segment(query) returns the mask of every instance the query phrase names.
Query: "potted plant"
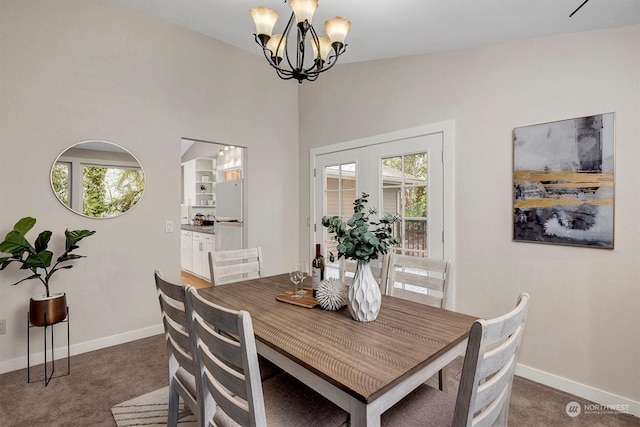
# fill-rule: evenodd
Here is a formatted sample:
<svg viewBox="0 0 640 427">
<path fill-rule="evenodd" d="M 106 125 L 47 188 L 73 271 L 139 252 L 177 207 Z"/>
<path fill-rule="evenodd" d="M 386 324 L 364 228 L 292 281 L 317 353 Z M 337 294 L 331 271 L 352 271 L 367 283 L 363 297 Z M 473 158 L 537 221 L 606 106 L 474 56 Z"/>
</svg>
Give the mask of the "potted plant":
<svg viewBox="0 0 640 427">
<path fill-rule="evenodd" d="M 349 288 L 347 303 L 350 313 L 355 320 L 364 321 L 373 321 L 377 316 L 380 308 L 381 294 L 379 287 L 371 271 L 370 261 L 387 253 L 390 247 L 399 243 L 398 239 L 393 236 L 393 225 L 399 217 L 384 213 L 377 221 L 370 219 L 370 215 L 375 215 L 377 210 L 370 208 L 368 212 L 365 210 L 369 195 L 363 192 L 361 198 L 354 200 L 354 215 L 345 223 L 337 216 L 323 216 L 322 225 L 328 228 L 329 232 L 334 234 L 334 238 L 337 242 L 338 258 L 355 259 L 357 266 L 353 282 Z"/>
<path fill-rule="evenodd" d="M 12 285 L 16 285 L 27 280 L 37 279 L 45 286 L 46 294 L 30 299 L 30 308 L 29 313 L 31 325 L 44 326 L 58 323 L 66 318 L 66 293 L 51 293 L 49 284 L 54 273 L 63 269 L 69 269 L 74 266 L 66 263 L 85 256 L 71 253 L 78 248 L 77 243 L 86 237 L 93 235 L 96 231 L 83 230 L 65 231 L 66 240 L 64 252 L 57 258 L 55 264 L 52 265 L 53 253 L 47 249 L 52 233 L 51 231 L 44 231 L 39 234 L 33 245 L 28 242 L 25 236 L 35 225 L 37 219 L 30 217 L 26 217 L 19 220 L 14 226 L 13 230 L 7 234 L 4 241 L 0 243 L 0 253 L 10 253 L 10 256 L 0 257 L 0 270 L 3 270 L 12 263 L 18 263 L 21 270 L 29 270 L 32 274 Z"/>
</svg>

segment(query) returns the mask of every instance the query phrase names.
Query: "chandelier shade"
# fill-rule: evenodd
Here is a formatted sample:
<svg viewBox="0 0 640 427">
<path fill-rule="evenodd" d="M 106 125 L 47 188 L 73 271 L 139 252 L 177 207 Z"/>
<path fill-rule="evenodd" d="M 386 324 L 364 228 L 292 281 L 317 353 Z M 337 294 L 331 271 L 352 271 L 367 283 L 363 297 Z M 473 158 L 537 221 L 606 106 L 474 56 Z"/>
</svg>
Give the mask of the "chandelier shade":
<svg viewBox="0 0 640 427">
<path fill-rule="evenodd" d="M 268 62 L 276 71 L 279 77 L 286 80 L 295 78 L 300 84 L 305 80 L 312 81 L 316 80 L 319 74 L 328 70 L 336 64 L 338 57 L 344 53 L 346 48 L 345 40 L 350 30 L 351 22 L 339 16 L 325 21 L 325 31 L 328 36 L 319 36 L 311 22 L 318 7 L 318 0 L 288 0 L 292 12 L 282 34 L 273 34 L 273 30 L 278 18 L 278 12 L 262 6 L 250 9 L 250 13 L 254 21 L 256 29 L 255 37 L 256 43 L 260 45 Z"/>
</svg>

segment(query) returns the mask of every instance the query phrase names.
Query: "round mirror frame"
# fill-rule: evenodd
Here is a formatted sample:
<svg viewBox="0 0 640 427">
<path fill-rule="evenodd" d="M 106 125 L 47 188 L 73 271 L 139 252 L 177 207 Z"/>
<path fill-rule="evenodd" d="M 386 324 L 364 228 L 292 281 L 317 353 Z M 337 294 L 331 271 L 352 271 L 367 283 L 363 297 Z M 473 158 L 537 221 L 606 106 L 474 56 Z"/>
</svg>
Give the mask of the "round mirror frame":
<svg viewBox="0 0 640 427">
<path fill-rule="evenodd" d="M 118 217 L 129 212 L 137 206 L 144 195 L 146 187 L 146 174 L 140 162 L 130 151 L 118 144 L 104 140 L 88 140 L 75 143 L 65 149 L 57 156 L 52 165 L 50 172 L 50 185 L 55 197 L 63 206 L 76 214 L 93 219 L 109 219 Z M 121 153 L 126 153 L 133 160 L 137 163 L 137 167 L 142 172 L 142 184 L 141 193 L 128 209 L 122 212 L 108 216 L 93 216 L 85 214 L 82 210 L 82 204 L 78 211 L 62 200 L 56 190 L 54 179 L 54 170 L 62 158 L 72 149 L 77 148 L 82 149 L 82 144 L 86 145 L 89 144 L 93 145 L 104 144 L 115 147 L 118 150 L 96 150 L 101 152 L 110 151 Z M 71 193 L 71 189 L 69 189 L 67 193 Z M 83 204 L 84 200 L 80 202 Z M 122 166 L 121 164 L 116 166 Z"/>
</svg>

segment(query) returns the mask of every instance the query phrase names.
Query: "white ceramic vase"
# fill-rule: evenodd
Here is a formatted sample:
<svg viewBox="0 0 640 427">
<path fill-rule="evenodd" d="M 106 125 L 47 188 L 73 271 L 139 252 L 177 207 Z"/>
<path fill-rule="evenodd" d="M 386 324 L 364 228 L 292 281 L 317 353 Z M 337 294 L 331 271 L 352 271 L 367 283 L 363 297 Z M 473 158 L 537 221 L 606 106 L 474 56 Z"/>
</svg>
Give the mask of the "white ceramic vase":
<svg viewBox="0 0 640 427">
<path fill-rule="evenodd" d="M 381 294 L 379 286 L 371 271 L 370 263 L 362 260 L 358 260 L 354 278 L 348 292 L 348 300 L 347 304 L 352 318 L 358 321 L 365 322 L 374 321 L 377 317 L 381 304 Z"/>
</svg>

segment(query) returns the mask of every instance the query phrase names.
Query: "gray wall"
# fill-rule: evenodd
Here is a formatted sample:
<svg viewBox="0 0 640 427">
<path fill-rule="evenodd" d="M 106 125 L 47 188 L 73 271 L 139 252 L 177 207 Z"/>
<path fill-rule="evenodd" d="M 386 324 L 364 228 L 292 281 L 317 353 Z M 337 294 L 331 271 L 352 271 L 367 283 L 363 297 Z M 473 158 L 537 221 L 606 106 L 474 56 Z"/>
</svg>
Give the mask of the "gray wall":
<svg viewBox="0 0 640 427">
<path fill-rule="evenodd" d="M 455 273 L 457 285 L 457 310 L 484 317 L 495 316 L 511 308 L 522 290 L 531 293 L 531 308 L 521 356 L 521 373 L 538 380 L 570 387 L 573 392 L 617 395 L 640 402 L 640 312 L 637 307 L 640 302 L 640 228 L 638 224 L 640 208 L 640 143 L 640 26 L 559 36 L 430 55 L 417 56 L 338 66 L 314 83 L 302 85 L 299 90 L 301 237 L 301 250 L 309 248 L 307 221 L 309 214 L 309 151 L 313 148 L 452 119 L 456 125 L 455 150 Z M 616 163 L 615 251 L 512 242 L 512 131 L 514 127 L 615 111 L 616 129 Z"/>
<path fill-rule="evenodd" d="M 22 216 L 33 216 L 39 220 L 30 238 L 46 228 L 54 231 L 53 246 L 58 254 L 65 228 L 97 230 L 96 234 L 82 242 L 78 253 L 86 255 L 72 270 L 62 271 L 52 281 L 53 291 L 66 291 L 72 317 L 71 334 L 72 352 L 85 351 L 161 331 L 159 311 L 153 280 L 153 270 L 159 267 L 170 280 L 179 280 L 180 242 L 180 138 L 187 137 L 248 147 L 250 165 L 246 179 L 248 195 L 248 245 L 262 245 L 267 275 L 286 272 L 289 260 L 298 256 L 297 114 L 297 83 L 279 81 L 260 55 L 254 55 L 108 0 L 1 0 L 0 5 L 0 133 L 2 153 L 0 159 L 0 231 L 3 237 Z M 148 184 L 142 200 L 132 211 L 116 219 L 94 220 L 75 215 L 58 203 L 49 185 L 49 168 L 58 155 L 72 143 L 97 138 L 118 143 L 132 152 L 142 163 Z M 29 297 L 41 294 L 45 289 L 33 280 L 12 288 L 8 285 L 25 276 L 12 267 L 0 275 L 0 319 L 7 319 L 8 334 L 0 336 L 0 372 L 26 366 L 25 319 Z M 176 231 L 165 234 L 165 220 L 172 220 Z"/>
</svg>

